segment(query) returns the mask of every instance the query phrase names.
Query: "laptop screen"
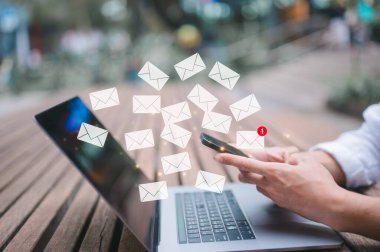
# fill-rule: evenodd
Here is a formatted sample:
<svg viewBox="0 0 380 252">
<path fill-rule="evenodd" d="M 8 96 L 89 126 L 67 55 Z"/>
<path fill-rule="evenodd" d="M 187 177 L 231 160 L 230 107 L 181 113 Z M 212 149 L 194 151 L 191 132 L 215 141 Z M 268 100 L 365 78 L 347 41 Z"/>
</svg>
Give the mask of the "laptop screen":
<svg viewBox="0 0 380 252">
<path fill-rule="evenodd" d="M 95 188 L 99 192 L 118 214 L 141 242 L 148 248 L 150 248 L 150 233 L 152 219 L 155 209 L 155 202 L 140 202 L 138 187 L 139 184 L 149 182 L 148 178 L 137 168 L 134 160 L 129 157 L 117 141 L 116 141 L 109 132 L 102 148 L 77 139 L 78 133 L 83 122 L 100 128 L 105 129 L 101 122 L 96 118 L 79 97 L 75 97 L 46 111 L 36 115 L 36 120 L 56 144 L 63 151 Z"/>
</svg>

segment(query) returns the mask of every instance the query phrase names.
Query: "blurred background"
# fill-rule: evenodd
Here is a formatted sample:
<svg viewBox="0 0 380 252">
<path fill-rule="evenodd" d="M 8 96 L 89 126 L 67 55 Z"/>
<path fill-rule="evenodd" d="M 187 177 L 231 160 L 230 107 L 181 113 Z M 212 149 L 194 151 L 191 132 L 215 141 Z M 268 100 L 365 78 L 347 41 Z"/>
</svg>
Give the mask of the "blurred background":
<svg viewBox="0 0 380 252">
<path fill-rule="evenodd" d="M 380 101 L 380 1 L 376 0 L 74 0 L 64 1 L 42 0 L 0 0 L 0 117 L 55 93 L 64 90 L 81 90 L 97 85 L 139 85 L 143 83 L 136 75 L 147 59 L 171 76 L 171 85 L 181 83 L 173 68 L 174 64 L 194 53 L 199 51 L 209 70 L 217 59 L 242 75 L 240 85 L 255 92 L 270 104 L 285 104 L 290 107 L 298 105 L 298 109 L 310 107 L 325 107 L 356 116 L 369 104 Z M 207 73 L 191 81 L 206 81 Z"/>
</svg>

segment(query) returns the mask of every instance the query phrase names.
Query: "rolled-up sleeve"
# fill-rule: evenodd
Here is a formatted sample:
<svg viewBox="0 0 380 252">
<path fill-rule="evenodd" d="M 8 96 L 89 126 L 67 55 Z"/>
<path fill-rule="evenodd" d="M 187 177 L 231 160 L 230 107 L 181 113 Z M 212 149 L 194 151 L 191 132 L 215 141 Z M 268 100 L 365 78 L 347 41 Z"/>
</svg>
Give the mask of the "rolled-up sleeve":
<svg viewBox="0 0 380 252">
<path fill-rule="evenodd" d="M 361 127 L 357 130 L 344 133 L 337 139 L 334 141 L 322 143 L 313 147 L 312 150 L 323 150 L 329 153 L 337 160 L 344 172 L 346 177 L 346 186 L 351 188 L 370 185 L 380 180 L 380 103 L 367 108 L 363 114 L 364 120 L 365 120 Z"/>
</svg>

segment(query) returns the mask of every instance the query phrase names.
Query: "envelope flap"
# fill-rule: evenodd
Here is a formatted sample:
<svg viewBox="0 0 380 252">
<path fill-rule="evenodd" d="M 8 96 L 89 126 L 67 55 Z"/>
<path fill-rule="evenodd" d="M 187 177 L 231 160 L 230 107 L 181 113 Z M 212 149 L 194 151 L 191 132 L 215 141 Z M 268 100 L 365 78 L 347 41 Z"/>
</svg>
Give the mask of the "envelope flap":
<svg viewBox="0 0 380 252">
<path fill-rule="evenodd" d="M 99 136 L 108 132 L 108 131 L 103 129 L 89 124 L 83 123 L 83 126 L 86 130 L 91 140 L 92 139 L 97 138 Z"/>
<path fill-rule="evenodd" d="M 138 185 L 149 194 L 153 196 L 155 196 L 160 193 L 160 191 L 166 184 L 166 182 L 162 181 L 160 181 L 158 182 L 142 184 Z"/>
<path fill-rule="evenodd" d="M 220 72 L 218 65 L 218 62 L 216 62 L 213 67 L 209 73 L 209 76 L 211 76 L 219 74 Z"/>
<path fill-rule="evenodd" d="M 221 76 L 221 79 L 227 79 L 237 77 L 241 76 L 240 75 L 231 69 L 227 67 L 219 62 L 216 63 L 219 69 L 219 72 Z"/>
<path fill-rule="evenodd" d="M 197 53 L 193 55 L 180 62 L 175 65 L 175 67 L 182 68 L 189 71 L 193 71 L 196 66 L 198 66 L 205 67 L 205 66 L 199 54 Z"/>
<path fill-rule="evenodd" d="M 170 77 L 154 65 L 152 63 L 148 62 L 149 74 L 151 79 L 154 80 L 164 78 L 168 78 Z"/>
<path fill-rule="evenodd" d="M 162 112 L 163 111 L 175 117 L 177 117 L 181 115 L 183 113 L 190 116 L 189 113 L 190 112 L 189 109 L 187 102 L 181 102 L 183 103 L 178 103 L 173 105 L 162 108 Z"/>
<path fill-rule="evenodd" d="M 256 131 L 237 131 L 237 133 L 242 139 L 250 144 L 254 143 L 255 142 L 260 139 L 260 137 L 257 133 Z"/>
<path fill-rule="evenodd" d="M 177 168 L 182 164 L 189 165 L 183 161 L 188 157 L 188 153 L 186 152 L 183 153 L 179 153 L 174 155 L 163 157 L 163 161 L 167 162 L 169 164 Z"/>
<path fill-rule="evenodd" d="M 214 102 L 219 100 L 204 88 L 200 86 L 198 90 L 199 96 L 199 102 L 203 103 L 206 102 Z"/>
<path fill-rule="evenodd" d="M 138 73 L 138 75 L 140 75 L 149 74 L 150 70 L 149 72 L 149 64 L 151 64 L 148 60 L 140 70 Z"/>
<path fill-rule="evenodd" d="M 252 107 L 258 108 L 262 108 L 261 107 L 256 98 L 254 94 L 251 94 L 250 99 L 249 105 Z"/>
<path fill-rule="evenodd" d="M 149 139 L 146 138 L 152 133 L 151 129 L 146 129 L 148 130 L 143 130 L 132 132 L 128 134 L 128 137 L 132 138 L 133 140 L 139 144 L 141 144 L 145 141 Z"/>
<path fill-rule="evenodd" d="M 213 112 L 209 112 L 208 114 L 211 120 L 213 125 L 216 126 L 218 126 L 222 124 L 231 119 L 231 117 L 226 115 L 221 114 Z"/>
<path fill-rule="evenodd" d="M 90 95 L 96 99 L 102 101 L 100 102 L 107 103 L 111 98 L 112 100 L 112 95 L 116 92 L 116 88 L 109 88 L 111 89 L 107 89 L 95 92 L 90 93 Z"/>
<path fill-rule="evenodd" d="M 206 67 L 202 59 L 198 53 L 196 55 L 195 65 L 198 66 L 202 67 Z"/>
<path fill-rule="evenodd" d="M 140 105 L 141 105 L 146 109 L 155 104 L 155 102 L 159 100 L 160 98 L 160 96 L 152 95 L 147 95 L 145 96 L 134 96 L 134 99 L 138 101 Z"/>
<path fill-rule="evenodd" d="M 200 171 L 200 173 L 206 183 L 210 186 L 214 185 L 223 180 L 224 180 L 224 176 L 223 176 L 216 174 L 203 171 Z"/>
<path fill-rule="evenodd" d="M 183 138 L 181 137 L 187 136 L 192 133 L 183 128 L 179 126 L 172 124 L 174 125 L 168 125 L 169 129 L 170 129 L 170 133 L 171 133 L 174 139 Z"/>
</svg>

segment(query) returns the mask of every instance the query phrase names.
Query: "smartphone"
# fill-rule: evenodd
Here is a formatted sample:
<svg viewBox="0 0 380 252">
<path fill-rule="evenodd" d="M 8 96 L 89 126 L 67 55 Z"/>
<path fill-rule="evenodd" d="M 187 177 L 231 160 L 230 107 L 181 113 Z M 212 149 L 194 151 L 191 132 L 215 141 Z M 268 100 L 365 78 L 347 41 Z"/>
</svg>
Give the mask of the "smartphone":
<svg viewBox="0 0 380 252">
<path fill-rule="evenodd" d="M 209 135 L 205 133 L 201 133 L 200 136 L 200 137 L 202 144 L 220 153 L 227 153 L 240 156 L 247 157 L 249 156 L 240 150 L 228 144 Z"/>
</svg>

